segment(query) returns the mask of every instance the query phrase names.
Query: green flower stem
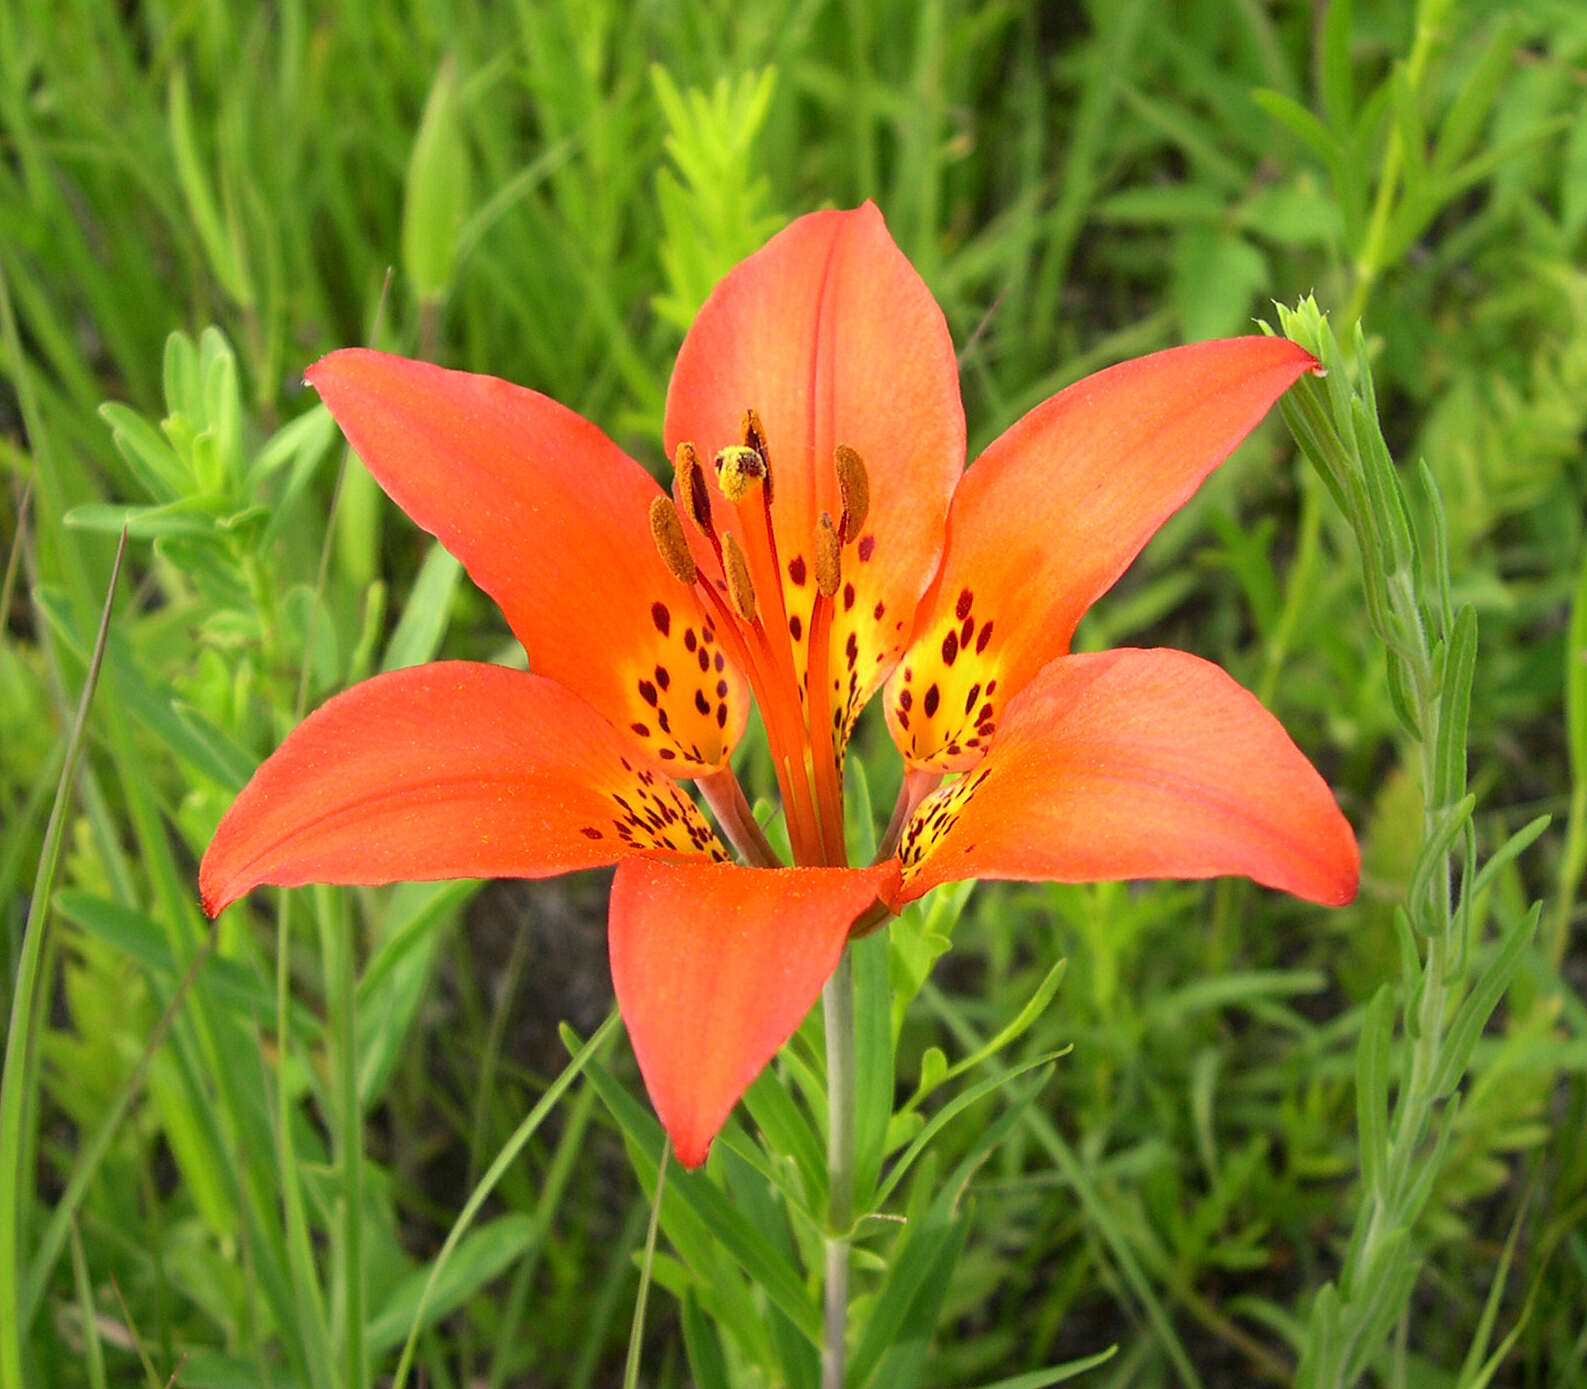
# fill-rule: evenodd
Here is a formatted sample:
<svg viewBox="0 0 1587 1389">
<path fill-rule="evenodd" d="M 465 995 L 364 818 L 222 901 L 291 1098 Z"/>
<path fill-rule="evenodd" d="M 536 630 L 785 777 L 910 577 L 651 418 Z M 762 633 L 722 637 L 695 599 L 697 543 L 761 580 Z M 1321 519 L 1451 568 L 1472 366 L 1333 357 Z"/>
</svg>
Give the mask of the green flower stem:
<svg viewBox="0 0 1587 1389">
<path fill-rule="evenodd" d="M 1353 386 L 1337 340 L 1310 300 L 1294 311 L 1280 310 L 1287 334 L 1317 355 L 1329 372 L 1325 381 L 1307 377 L 1283 402 L 1284 417 L 1351 524 L 1359 546 L 1368 619 L 1384 645 L 1400 718 L 1419 759 L 1425 846 L 1440 840 L 1465 797 L 1464 722 L 1476 633 L 1469 612 L 1455 619 L 1449 593 L 1441 505 L 1428 473 L 1430 533 L 1418 540 L 1403 489 L 1382 438 L 1360 329 L 1353 335 L 1360 380 Z M 1406 996 L 1402 1021 L 1407 1057 L 1396 1100 L 1362 1091 L 1363 1116 L 1387 1106 L 1386 1125 L 1375 1134 L 1367 1116 L 1362 1118 L 1363 1195 L 1338 1281 L 1316 1298 L 1296 1380 L 1305 1389 L 1341 1389 L 1354 1383 L 1409 1301 L 1419 1268 L 1410 1237 L 1441 1154 L 1426 1144 L 1439 1105 L 1450 1002 L 1460 983 L 1463 921 L 1456 920 L 1453 859 L 1458 836 L 1437 852 L 1404 904 Z M 1388 1047 L 1388 1031 L 1376 1034 L 1370 1024 L 1362 1031 L 1359 1088 L 1370 1071 L 1371 1046 Z M 1437 584 L 1429 594 L 1424 559 L 1430 553 Z M 1425 942 L 1419 963 L 1411 953 L 1413 938 Z"/>
<path fill-rule="evenodd" d="M 854 1221 L 855 1138 L 854 1126 L 855 1078 L 854 994 L 851 953 L 846 948 L 835 972 L 825 986 L 822 997 L 827 1059 L 828 1103 L 828 1163 L 829 1185 L 825 1254 L 822 1389 L 843 1389 L 851 1233 Z"/>
</svg>

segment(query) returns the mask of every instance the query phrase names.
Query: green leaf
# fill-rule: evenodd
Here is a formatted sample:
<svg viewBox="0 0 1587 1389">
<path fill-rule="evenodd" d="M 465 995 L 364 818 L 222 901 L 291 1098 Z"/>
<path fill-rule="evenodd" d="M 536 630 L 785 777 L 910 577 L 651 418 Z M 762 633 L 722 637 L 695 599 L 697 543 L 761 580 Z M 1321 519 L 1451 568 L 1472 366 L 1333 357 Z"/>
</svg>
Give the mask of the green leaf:
<svg viewBox="0 0 1587 1389">
<path fill-rule="evenodd" d="M 1229 336 L 1248 324 L 1257 292 L 1270 282 L 1265 255 L 1241 235 L 1225 226 L 1199 226 L 1186 229 L 1176 241 L 1174 265 L 1174 299 L 1184 339 L 1192 341 Z"/>
<path fill-rule="evenodd" d="M 383 1353 L 400 1344 L 412 1325 L 425 1329 L 451 1313 L 521 1257 L 530 1244 L 535 1225 L 533 1218 L 525 1212 L 510 1212 L 474 1230 L 452 1248 L 432 1287 L 429 1283 L 436 1264 L 425 1265 L 406 1276 L 378 1311 L 373 1311 L 364 1329 L 365 1346 L 371 1354 Z"/>
<path fill-rule="evenodd" d="M 854 1200 L 857 1209 L 865 1209 L 875 1188 L 885 1152 L 888 1124 L 893 1111 L 895 1078 L 889 978 L 889 949 L 884 933 L 875 932 L 849 946 L 854 977 L 855 1021 L 855 1084 L 854 1107 L 855 1155 Z"/>
<path fill-rule="evenodd" d="M 1403 198 L 1408 203 L 1419 206 L 1423 203 L 1427 185 L 1427 165 L 1426 134 L 1418 104 L 1417 92 L 1413 89 L 1405 64 L 1397 62 L 1390 76 L 1393 115 L 1399 140 L 1403 167 Z"/>
<path fill-rule="evenodd" d="M 442 62 L 428 96 L 411 152 L 407 173 L 402 226 L 402 252 L 405 271 L 420 300 L 437 300 L 443 296 L 451 279 L 459 231 L 463 221 L 468 194 L 468 148 L 459 117 L 456 63 L 450 56 Z"/>
<path fill-rule="evenodd" d="M 154 506 L 107 503 L 86 503 L 72 509 L 64 518 L 66 524 L 76 529 L 107 534 L 118 534 L 125 530 L 130 538 L 142 540 L 171 536 L 183 536 L 212 539 L 216 533 L 215 519 L 205 497 L 188 497 L 165 505 Z"/>
<path fill-rule="evenodd" d="M 1064 1382 L 1108 1362 L 1117 1352 L 1119 1346 L 1115 1344 L 1102 1351 L 1083 1358 L 1010 1377 L 982 1385 L 978 1389 L 1045 1389 L 1049 1386 Z"/>
<path fill-rule="evenodd" d="M 668 1201 L 663 1210 L 663 1223 L 667 1225 L 672 1197 L 681 1202 L 690 1215 L 740 1266 L 813 1345 L 820 1345 L 820 1322 L 816 1308 L 807 1295 L 803 1281 L 789 1263 L 778 1255 L 704 1173 L 674 1169 L 669 1175 L 667 1187 Z M 598 1062 L 587 1067 L 589 1078 L 626 1139 L 643 1181 L 652 1189 L 664 1139 L 658 1123 Z"/>
<path fill-rule="evenodd" d="M 1018 1039 L 1046 1009 L 1055 995 L 1067 971 L 1068 958 L 1061 958 L 1054 963 L 1015 1018 L 994 1037 L 970 1055 L 963 1058 L 938 1078 L 938 1083 L 955 1078 L 977 1066 Z M 923 1080 L 928 1068 L 922 1066 Z"/>
<path fill-rule="evenodd" d="M 1251 94 L 1256 104 L 1322 159 L 1332 168 L 1341 160 L 1342 150 L 1337 137 L 1316 115 L 1289 96 L 1271 89 L 1258 89 Z"/>
<path fill-rule="evenodd" d="M 935 1135 L 967 1108 L 1029 1071 L 1045 1066 L 1067 1054 L 1069 1047 L 1045 1053 L 1029 1061 L 982 1081 L 957 1095 L 933 1116 L 891 1168 L 876 1195 L 873 1209 L 881 1209 L 911 1166 L 928 1148 Z M 1046 1080 L 1044 1076 L 1038 1079 L 1037 1089 Z"/>
<path fill-rule="evenodd" d="M 1446 652 L 1442 674 L 1436 744 L 1433 756 L 1434 784 L 1429 804 L 1438 807 L 1450 805 L 1464 793 L 1466 782 L 1466 761 L 1471 691 L 1477 652 L 1477 619 L 1474 607 L 1468 603 L 1459 610 Z"/>
<path fill-rule="evenodd" d="M 806 1201 L 814 1200 L 826 1186 L 826 1156 L 822 1141 L 792 1097 L 774 1067 L 766 1067 L 752 1082 L 743 1096 L 746 1112 L 762 1132 L 770 1152 L 793 1159 L 800 1174 Z"/>
<path fill-rule="evenodd" d="M 1337 130 L 1348 130 L 1354 117 L 1354 98 L 1350 47 L 1353 7 L 1351 0 L 1331 0 L 1324 15 L 1320 43 L 1320 93 L 1323 109 L 1330 124 Z"/>
<path fill-rule="evenodd" d="M 719 1337 L 700 1307 L 698 1299 L 690 1289 L 681 1296 L 681 1321 L 688 1362 L 696 1389 L 732 1389 Z"/>
<path fill-rule="evenodd" d="M 1387 1120 L 1389 1076 L 1394 1018 L 1394 1001 L 1392 988 L 1386 983 L 1380 986 L 1368 1007 L 1357 1048 L 1356 1091 L 1358 1143 L 1364 1183 L 1367 1193 L 1374 1199 L 1384 1198 L 1388 1153 Z"/>
<path fill-rule="evenodd" d="M 111 428 L 113 443 L 150 496 L 159 504 L 174 502 L 186 495 L 192 483 L 185 469 L 165 438 L 155 426 L 135 410 L 119 402 L 109 401 L 99 406 L 99 414 Z"/>
<path fill-rule="evenodd" d="M 1017 1124 L 1048 1078 L 1046 1072 L 1033 1078 L 977 1140 L 939 1188 L 923 1220 L 913 1222 L 895 1252 L 849 1366 L 852 1383 L 863 1387 L 907 1323 L 913 1323 L 916 1336 L 928 1336 L 948 1287 L 968 1225 L 968 1217 L 954 1214 L 975 1172 Z"/>
<path fill-rule="evenodd" d="M 1579 786 L 1587 783 L 1587 548 L 1584 548 L 1580 570 L 1577 574 L 1565 654 L 1565 717 L 1569 763 L 1573 783 Z"/>
<path fill-rule="evenodd" d="M 1450 173 L 1467 154 L 1489 115 L 1500 90 L 1514 72 L 1516 59 L 1515 46 L 1518 28 L 1515 16 L 1507 16 L 1496 26 L 1495 31 L 1478 49 L 1479 57 L 1464 85 L 1444 116 L 1429 166 L 1433 175 L 1440 178 Z"/>
<path fill-rule="evenodd" d="M 1561 228 L 1565 244 L 1576 244 L 1587 221 L 1587 103 L 1579 108 L 1564 150 L 1560 180 Z"/>
<path fill-rule="evenodd" d="M 247 308 L 255 303 L 254 289 L 230 219 L 223 224 L 196 142 L 185 71 L 178 66 L 172 71 L 168 91 L 168 130 L 179 181 L 214 276 L 236 303 Z M 177 400 L 167 391 L 168 402 L 174 407 Z"/>
<path fill-rule="evenodd" d="M 1439 1099 L 1449 1095 L 1459 1083 L 1478 1039 L 1516 974 L 1533 939 L 1541 910 L 1541 904 L 1534 904 L 1527 914 L 1511 928 L 1494 957 L 1480 973 L 1447 1031 L 1431 1085 L 1431 1093 Z"/>
<path fill-rule="evenodd" d="M 436 542 L 431 545 L 383 657 L 381 669 L 386 672 L 422 664 L 434 659 L 444 637 L 456 591 L 463 572 L 461 563 Z"/>
<path fill-rule="evenodd" d="M 1468 794 L 1455 804 L 1435 812 L 1432 824 L 1420 849 L 1406 888 L 1406 901 L 1411 905 L 1413 925 L 1424 935 L 1442 933 L 1448 926 L 1448 906 L 1437 904 L 1443 901 L 1441 888 L 1432 890 L 1432 884 L 1444 875 L 1453 846 L 1462 833 L 1474 810 L 1476 797 Z M 1438 895 L 1429 897 L 1430 889 Z"/>
</svg>

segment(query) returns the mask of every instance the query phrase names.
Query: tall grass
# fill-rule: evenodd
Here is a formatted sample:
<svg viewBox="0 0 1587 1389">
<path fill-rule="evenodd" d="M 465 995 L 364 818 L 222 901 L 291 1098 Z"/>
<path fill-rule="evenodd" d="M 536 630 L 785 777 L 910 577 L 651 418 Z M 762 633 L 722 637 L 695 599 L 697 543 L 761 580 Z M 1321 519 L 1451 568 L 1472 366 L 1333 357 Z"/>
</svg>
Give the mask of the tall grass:
<svg viewBox="0 0 1587 1389">
<path fill-rule="evenodd" d="M 598 1385 L 621 1381 L 661 1144 L 624 1045 L 608 1043 L 600 880 L 264 894 L 211 928 L 197 908 L 193 866 L 229 799 L 304 708 L 363 675 L 444 655 L 522 661 L 488 602 L 383 498 L 299 380 L 319 352 L 362 340 L 527 383 L 582 412 L 659 468 L 662 403 L 675 346 L 714 279 L 798 211 L 873 198 L 945 307 L 960 352 L 973 451 L 1054 389 L 1120 357 L 1268 322 L 1329 354 L 1330 375 L 1266 426 L 1165 530 L 1081 630 L 1081 645 L 1172 644 L 1214 658 L 1260 695 L 1323 766 L 1363 840 L 1362 899 L 1332 916 L 1241 884 L 945 889 L 856 954 L 856 995 L 894 1023 L 860 1074 L 883 1105 L 854 1272 L 853 1383 L 926 1384 L 1572 1384 L 1587 1380 L 1587 1043 L 1580 887 L 1587 856 L 1587 112 L 1587 15 L 1567 0 L 1510 10 L 1480 2 L 964 4 L 935 0 L 804 0 L 794 5 L 521 0 L 511 5 L 13 1 L 0 27 L 0 899 L 13 1021 L 0 1119 L 0 1384 L 362 1387 L 373 1383 Z M 820 1268 L 807 1114 L 823 1083 L 814 1031 L 753 1092 L 704 1175 L 668 1173 L 640 1360 L 655 1385 L 813 1383 Z M 890 804 L 884 729 L 861 727 L 849 790 L 857 810 Z M 84 739 L 72 741 L 121 528 L 129 546 Z"/>
</svg>

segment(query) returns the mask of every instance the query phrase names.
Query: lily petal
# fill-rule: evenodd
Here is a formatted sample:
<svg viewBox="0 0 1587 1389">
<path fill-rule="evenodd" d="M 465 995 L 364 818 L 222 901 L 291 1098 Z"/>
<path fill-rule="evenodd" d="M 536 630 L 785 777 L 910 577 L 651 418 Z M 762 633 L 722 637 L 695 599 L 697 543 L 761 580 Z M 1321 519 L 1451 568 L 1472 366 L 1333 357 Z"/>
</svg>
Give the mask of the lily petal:
<svg viewBox="0 0 1587 1389">
<path fill-rule="evenodd" d="M 1161 525 L 1248 434 L 1283 392 L 1317 362 L 1283 338 L 1248 337 L 1180 347 L 1123 363 L 1084 379 L 1032 410 L 994 442 L 965 475 L 953 498 L 943 568 L 921 609 L 909 651 L 889 685 L 885 707 L 895 741 L 910 763 L 940 771 L 967 769 L 979 761 L 1006 705 L 1048 661 L 1066 652 L 1079 619 L 1094 600 L 1111 586 Z"/>
<path fill-rule="evenodd" d="M 499 603 L 537 671 L 567 686 L 668 764 L 671 775 L 690 776 L 721 767 L 746 724 L 748 689 L 716 643 L 716 633 L 694 593 L 671 575 L 650 533 L 649 507 L 661 490 L 652 478 L 593 425 L 544 395 L 486 376 L 464 373 L 365 349 L 345 349 L 318 361 L 306 374 L 377 481 L 406 513 L 464 563 L 474 580 Z"/>
<path fill-rule="evenodd" d="M 874 203 L 849 211 L 822 211 L 798 219 L 722 279 L 701 309 L 680 350 L 667 398 L 665 436 L 670 457 L 680 441 L 692 442 L 706 460 L 723 447 L 740 443 L 743 412 L 752 406 L 764 422 L 774 483 L 773 520 L 798 673 L 803 678 L 815 587 L 815 533 L 821 511 L 842 519 L 833 451 L 844 444 L 860 454 L 869 478 L 870 517 L 842 553 L 843 572 L 830 633 L 836 707 L 844 716 L 842 732 L 885 677 L 909 637 L 913 611 L 939 563 L 949 497 L 964 467 L 965 429 L 954 350 L 946 322 L 930 291 L 893 241 Z M 714 573 L 715 556 L 697 533 L 692 536 L 702 568 Z"/>
<path fill-rule="evenodd" d="M 751 869 L 728 864 L 668 863 L 634 859 L 619 866 L 611 894 L 609 940 L 612 978 L 650 1098 L 685 1167 L 702 1164 L 712 1140 L 743 1091 L 798 1027 L 838 963 L 851 924 L 873 901 L 896 894 L 898 868 L 894 860 L 866 869 L 813 868 Z"/>
<path fill-rule="evenodd" d="M 1183 651 L 1125 649 L 1061 657 L 1047 665 L 1012 704 L 988 755 L 978 768 L 925 800 L 904 832 L 902 901 L 912 900 L 939 883 L 974 877 L 1072 882 L 1160 877 L 1192 878 L 1236 873 L 1315 902 L 1338 906 L 1353 900 L 1359 879 L 1359 852 L 1352 832 L 1324 782 L 1270 713 L 1221 669 Z"/>
<path fill-rule="evenodd" d="M 469 877 L 542 877 L 647 853 L 726 856 L 717 839 L 683 790 L 654 764 L 635 758 L 629 745 L 591 706 L 552 680 L 492 665 L 445 661 L 377 676 L 333 698 L 297 727 L 259 769 L 223 818 L 200 866 L 203 907 L 212 916 L 259 884 L 367 884 Z"/>
</svg>

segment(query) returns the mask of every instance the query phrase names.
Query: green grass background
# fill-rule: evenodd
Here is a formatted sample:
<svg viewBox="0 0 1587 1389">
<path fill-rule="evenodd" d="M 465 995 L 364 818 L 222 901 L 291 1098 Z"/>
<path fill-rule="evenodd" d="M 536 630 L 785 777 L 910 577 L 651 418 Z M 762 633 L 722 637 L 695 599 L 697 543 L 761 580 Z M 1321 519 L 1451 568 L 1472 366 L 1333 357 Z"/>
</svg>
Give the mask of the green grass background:
<svg viewBox="0 0 1587 1389">
<path fill-rule="evenodd" d="M 588 1036 L 607 1014 L 601 881 L 264 895 L 211 930 L 196 906 L 194 863 L 228 800 L 304 709 L 363 674 L 440 655 L 513 660 L 501 617 L 345 457 L 300 372 L 326 349 L 365 341 L 529 384 L 582 412 L 659 469 L 662 401 L 676 344 L 714 279 L 798 212 L 873 198 L 945 308 L 959 350 L 973 453 L 1032 405 L 1094 367 L 1178 342 L 1240 331 L 1312 291 L 1347 347 L 1362 324 L 1386 438 L 1406 477 L 1424 459 L 1443 501 L 1407 486 L 1420 535 L 1446 526 L 1450 593 L 1479 623 L 1466 763 L 1479 859 L 1544 813 L 1542 836 L 1491 871 L 1459 920 L 1452 1006 L 1542 902 L 1435 1145 L 1419 1146 L 1426 1201 L 1390 1263 L 1408 1279 L 1390 1310 L 1345 1378 L 1402 1387 L 1587 1381 L 1587 1043 L 1580 887 L 1587 854 L 1587 8 L 1566 0 L 1511 6 L 1479 0 L 1099 0 L 1089 5 L 886 0 L 518 0 L 514 3 L 3 0 L 0 15 L 0 913 L 10 1026 L 0 1313 L 27 1385 L 356 1386 L 388 1382 L 411 1326 L 427 1386 L 598 1385 L 619 1380 L 648 1212 L 627 1048 L 606 1047 L 602 1089 L 568 1076 L 417 1309 L 433 1260 L 482 1174 L 568 1063 L 557 1020 Z M 1068 972 L 1002 1056 L 1012 1066 L 1072 1044 L 1031 1098 L 997 1086 L 934 1138 L 862 1245 L 855 1324 L 892 1327 L 889 1350 L 855 1347 L 871 1384 L 1050 1384 L 1040 1367 L 1117 1348 L 1083 1383 L 1125 1386 L 1291 1383 L 1373 1177 L 1360 1092 L 1374 997 L 1411 1012 L 1417 941 L 1394 927 L 1425 836 L 1418 751 L 1400 724 L 1350 525 L 1275 419 L 1223 468 L 1085 623 L 1081 645 L 1173 644 L 1217 660 L 1263 697 L 1332 782 L 1364 845 L 1361 900 L 1332 914 L 1242 884 L 982 888 L 909 916 L 893 936 L 900 1097 L 1014 1022 L 1061 958 Z M 644 1349 L 646 1383 L 805 1383 L 797 1310 L 684 1206 L 664 1229 Z M 710 1177 L 781 1269 L 806 1267 L 805 1229 L 744 1128 Z M 131 537 L 46 916 L 34 880 L 121 526 Z M 850 791 L 883 819 L 898 775 L 880 723 L 859 735 Z M 948 1236 L 924 1248 L 941 1183 L 972 1157 Z M 931 1305 L 899 1293 L 895 1269 L 921 1269 Z"/>
</svg>

